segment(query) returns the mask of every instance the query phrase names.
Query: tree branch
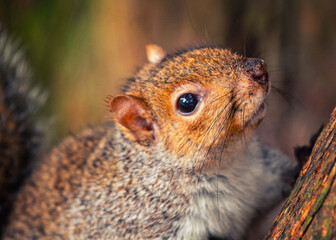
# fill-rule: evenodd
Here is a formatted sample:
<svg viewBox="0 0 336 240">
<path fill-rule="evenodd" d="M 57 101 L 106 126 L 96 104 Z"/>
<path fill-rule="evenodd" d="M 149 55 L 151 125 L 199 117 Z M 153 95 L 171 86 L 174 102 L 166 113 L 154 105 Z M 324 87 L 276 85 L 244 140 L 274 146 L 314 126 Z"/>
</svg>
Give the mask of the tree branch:
<svg viewBox="0 0 336 240">
<path fill-rule="evenodd" d="M 323 130 L 317 140 L 308 161 L 302 170 L 293 190 L 290 195 L 283 208 L 265 239 L 329 239 L 336 238 L 336 147 L 336 108 L 335 108 L 328 123 Z"/>
</svg>

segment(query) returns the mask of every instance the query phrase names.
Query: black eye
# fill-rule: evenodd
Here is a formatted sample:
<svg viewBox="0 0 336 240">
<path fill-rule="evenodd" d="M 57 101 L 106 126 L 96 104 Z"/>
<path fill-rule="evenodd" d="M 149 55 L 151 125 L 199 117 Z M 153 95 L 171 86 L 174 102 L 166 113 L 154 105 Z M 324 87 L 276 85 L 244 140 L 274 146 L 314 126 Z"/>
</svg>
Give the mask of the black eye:
<svg viewBox="0 0 336 240">
<path fill-rule="evenodd" d="M 195 109 L 199 101 L 199 99 L 198 95 L 190 93 L 187 93 L 180 96 L 177 102 L 177 108 L 181 113 L 186 114 L 192 113 Z"/>
</svg>

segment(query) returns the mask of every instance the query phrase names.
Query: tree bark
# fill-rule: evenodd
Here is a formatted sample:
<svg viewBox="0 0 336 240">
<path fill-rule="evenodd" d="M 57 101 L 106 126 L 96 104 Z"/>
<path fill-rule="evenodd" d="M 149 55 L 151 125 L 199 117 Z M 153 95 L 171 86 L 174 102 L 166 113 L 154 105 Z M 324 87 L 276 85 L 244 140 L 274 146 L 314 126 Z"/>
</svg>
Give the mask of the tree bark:
<svg viewBox="0 0 336 240">
<path fill-rule="evenodd" d="M 287 200 L 282 210 L 265 239 L 336 239 L 336 108 L 335 108 L 328 123 L 324 128 L 317 140 L 310 156 L 307 162 L 302 170 L 293 190 Z"/>
</svg>

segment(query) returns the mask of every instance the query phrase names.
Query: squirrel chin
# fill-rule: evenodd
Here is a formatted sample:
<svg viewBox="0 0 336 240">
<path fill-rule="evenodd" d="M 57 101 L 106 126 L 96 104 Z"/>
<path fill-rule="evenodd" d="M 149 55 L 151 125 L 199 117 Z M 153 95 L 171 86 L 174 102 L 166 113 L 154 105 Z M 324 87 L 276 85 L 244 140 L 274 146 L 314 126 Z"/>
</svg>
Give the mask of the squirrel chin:
<svg viewBox="0 0 336 240">
<path fill-rule="evenodd" d="M 258 108 L 257 107 L 251 118 L 247 121 L 246 125 L 250 125 L 248 124 L 255 125 L 257 123 L 259 125 L 265 116 L 267 111 L 266 105 L 264 101 Z"/>
</svg>

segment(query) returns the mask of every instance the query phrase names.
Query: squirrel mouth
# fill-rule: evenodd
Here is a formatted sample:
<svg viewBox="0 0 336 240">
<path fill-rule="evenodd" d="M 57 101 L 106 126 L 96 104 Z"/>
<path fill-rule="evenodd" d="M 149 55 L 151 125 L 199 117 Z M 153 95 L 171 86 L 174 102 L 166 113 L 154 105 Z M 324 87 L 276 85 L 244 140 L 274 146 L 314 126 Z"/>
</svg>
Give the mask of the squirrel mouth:
<svg viewBox="0 0 336 240">
<path fill-rule="evenodd" d="M 266 106 L 265 102 L 263 102 L 252 115 L 252 116 L 249 121 L 245 124 L 247 125 L 252 124 L 256 122 L 260 121 L 264 118 L 266 110 Z"/>
</svg>

